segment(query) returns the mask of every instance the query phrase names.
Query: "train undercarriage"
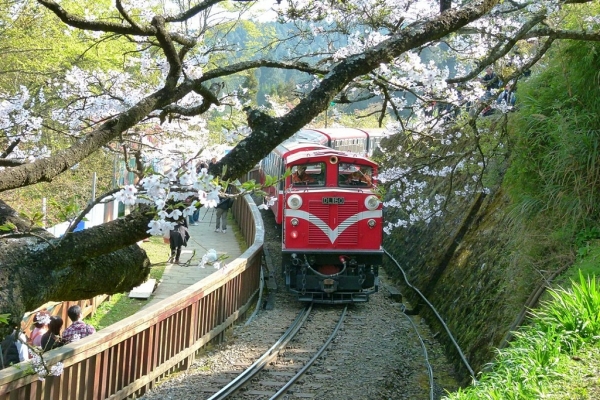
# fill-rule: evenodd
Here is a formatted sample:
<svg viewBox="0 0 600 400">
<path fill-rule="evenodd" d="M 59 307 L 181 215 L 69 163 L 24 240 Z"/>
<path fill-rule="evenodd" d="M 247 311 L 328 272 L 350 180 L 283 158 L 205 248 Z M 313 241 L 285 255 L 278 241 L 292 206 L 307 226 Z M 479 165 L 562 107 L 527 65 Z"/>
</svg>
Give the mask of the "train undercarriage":
<svg viewBox="0 0 600 400">
<path fill-rule="evenodd" d="M 283 252 L 283 271 L 288 290 L 296 294 L 299 301 L 306 302 L 333 304 L 355 303 L 368 301 L 369 295 L 378 291 L 379 284 L 378 269 L 382 262 L 383 252 L 351 252 L 337 253 L 312 251 L 308 252 L 301 252 Z"/>
</svg>

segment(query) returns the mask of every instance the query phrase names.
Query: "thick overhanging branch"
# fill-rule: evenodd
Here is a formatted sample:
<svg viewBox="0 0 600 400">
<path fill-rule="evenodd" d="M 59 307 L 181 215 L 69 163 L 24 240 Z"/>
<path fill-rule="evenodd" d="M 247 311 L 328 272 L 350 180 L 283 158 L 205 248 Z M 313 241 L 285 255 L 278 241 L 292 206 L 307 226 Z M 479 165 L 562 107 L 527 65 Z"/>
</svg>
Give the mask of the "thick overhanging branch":
<svg viewBox="0 0 600 400">
<path fill-rule="evenodd" d="M 128 110 L 100 126 L 75 144 L 51 157 L 39 159 L 34 162 L 25 164 L 0 172 L 0 192 L 30 185 L 40 182 L 49 182 L 57 176 L 89 156 L 100 148 L 116 138 L 123 132 L 140 122 L 151 112 L 162 108 L 168 104 L 179 100 L 192 90 L 192 85 L 185 83 L 172 90 L 162 89 L 145 98 Z"/>
<path fill-rule="evenodd" d="M 142 26 L 138 24 L 126 25 L 105 21 L 90 21 L 84 18 L 75 15 L 68 12 L 58 4 L 51 0 L 36 0 L 42 5 L 51 11 L 66 24 L 79 29 L 86 30 L 104 32 L 111 32 L 124 35 L 147 36 L 156 36 L 156 29 L 151 26 Z M 194 41 L 177 33 L 169 33 L 171 39 L 180 44 L 187 46 L 191 46 Z M 130 23 L 128 19 L 125 20 Z"/>
<path fill-rule="evenodd" d="M 371 71 L 383 63 L 388 63 L 406 51 L 443 37 L 488 13 L 500 0 L 482 0 L 475 1 L 460 9 L 452 9 L 428 20 L 411 25 L 397 34 L 360 54 L 350 56 L 332 68 L 317 87 L 310 92 L 298 105 L 284 116 L 277 118 L 270 117 L 255 110 L 247 113 L 248 123 L 253 133 L 243 140 L 216 165 L 214 170 L 222 170 L 222 164 L 228 164 L 227 174 L 223 178 L 237 178 L 250 169 L 257 162 L 264 157 L 278 144 L 289 137 L 326 109 L 338 93 L 354 79 Z"/>
<path fill-rule="evenodd" d="M 150 27 L 129 26 L 105 21 L 90 21 L 72 14 L 68 12 L 58 4 L 51 0 L 36 0 L 42 5 L 50 10 L 67 25 L 84 30 L 111 32 L 127 35 L 150 36 L 154 36 L 156 32 L 154 28 Z"/>
<path fill-rule="evenodd" d="M 292 62 L 269 60 L 256 60 L 252 61 L 240 62 L 205 72 L 203 76 L 195 81 L 204 82 L 213 79 L 234 74 L 251 69 L 254 69 L 262 67 L 269 67 L 274 68 L 295 70 L 312 74 L 326 74 L 330 72 L 330 69 L 318 68 L 307 63 L 301 62 Z"/>
<path fill-rule="evenodd" d="M 87 259 L 99 257 L 113 252 L 125 246 L 133 245 L 149 236 L 147 232 L 149 223 L 155 214 L 147 207 L 142 207 L 124 217 L 80 231 L 66 234 L 52 243 L 55 247 L 51 250 L 47 251 L 48 256 L 52 259 L 68 261 L 70 263 L 75 263 L 82 262 Z M 72 249 L 76 249 L 75 253 Z"/>
<path fill-rule="evenodd" d="M 25 162 L 19 160 L 13 159 L 0 159 L 0 167 L 14 167 L 19 166 L 25 164 Z"/>
<path fill-rule="evenodd" d="M 50 265 L 56 266 L 73 264 L 108 254 L 126 246 L 133 245 L 149 236 L 147 232 L 149 222 L 154 218 L 155 212 L 147 206 L 141 206 L 128 215 L 121 218 L 76 232 L 68 232 L 61 238 L 54 237 L 51 233 L 23 218 L 11 207 L 0 199 L 0 224 L 11 223 L 17 228 L 14 232 L 2 236 L 3 240 L 27 236 L 35 237 L 36 242 L 41 239 L 45 241 L 44 245 L 39 245 L 35 255 L 38 260 L 45 260 Z"/>
<path fill-rule="evenodd" d="M 552 37 L 555 39 L 566 39 L 584 41 L 600 41 L 600 31 L 593 32 L 589 31 L 557 30 L 550 28 L 546 26 L 541 26 L 531 31 L 524 38 L 548 37 Z"/>
<path fill-rule="evenodd" d="M 224 0 L 206 0 L 177 15 L 164 18 L 166 22 L 182 22 L 187 20 L 208 9 L 214 5 L 219 3 Z"/>
<path fill-rule="evenodd" d="M 16 228 L 14 233 L 3 235 L 0 243 L 0 313 L 10 313 L 13 321 L 18 323 L 22 315 L 49 301 L 79 300 L 102 294 L 120 293 L 129 290 L 143 282 L 148 276 L 150 264 L 146 254 L 135 242 L 147 236 L 146 225 L 153 215 L 142 210 L 137 211 L 121 219 L 79 232 L 67 234 L 63 240 L 56 238 L 47 231 L 23 218 L 7 204 L 0 200 L 0 224 L 11 222 Z"/>
<path fill-rule="evenodd" d="M 182 64 L 178 54 L 170 37 L 166 31 L 164 24 L 164 18 L 157 16 L 152 19 L 152 24 L 156 29 L 156 37 L 165 55 L 170 66 L 165 85 L 166 88 L 174 88 L 177 84 L 178 79 L 181 75 L 182 68 Z"/>
</svg>

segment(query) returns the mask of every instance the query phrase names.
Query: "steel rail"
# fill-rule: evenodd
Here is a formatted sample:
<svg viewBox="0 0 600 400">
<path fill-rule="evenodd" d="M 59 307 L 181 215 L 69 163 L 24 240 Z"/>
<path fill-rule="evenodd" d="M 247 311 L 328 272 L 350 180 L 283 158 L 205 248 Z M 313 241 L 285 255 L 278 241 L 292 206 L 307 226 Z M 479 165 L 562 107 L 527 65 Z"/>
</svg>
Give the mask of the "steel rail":
<svg viewBox="0 0 600 400">
<path fill-rule="evenodd" d="M 290 326 L 277 342 L 249 367 L 224 387 L 207 400 L 216 400 L 225 399 L 238 390 L 264 368 L 265 365 L 278 355 L 278 354 L 298 332 L 306 320 L 312 309 L 312 304 L 303 308 Z"/>
<path fill-rule="evenodd" d="M 345 318 L 348 306 L 346 305 L 334 330 L 324 344 L 310 360 L 274 395 L 269 399 L 271 400 L 278 399 L 285 394 L 290 387 L 308 370 L 321 355 L 329 345 L 336 336 Z"/>
</svg>

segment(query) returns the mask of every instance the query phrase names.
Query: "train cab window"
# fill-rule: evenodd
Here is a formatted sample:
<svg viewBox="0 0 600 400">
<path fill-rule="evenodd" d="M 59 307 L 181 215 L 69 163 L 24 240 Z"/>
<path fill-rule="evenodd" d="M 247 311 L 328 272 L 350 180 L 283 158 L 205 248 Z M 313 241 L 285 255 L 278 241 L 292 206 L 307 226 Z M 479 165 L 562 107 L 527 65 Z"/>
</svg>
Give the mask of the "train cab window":
<svg viewBox="0 0 600 400">
<path fill-rule="evenodd" d="M 325 186 L 325 163 L 319 162 L 321 163 L 314 163 L 298 165 L 292 167 L 292 174 L 291 176 L 293 186 Z"/>
<path fill-rule="evenodd" d="M 372 184 L 372 168 L 368 166 L 351 163 L 339 163 L 338 172 L 338 186 L 342 187 L 347 186 L 357 186 L 370 187 Z"/>
</svg>

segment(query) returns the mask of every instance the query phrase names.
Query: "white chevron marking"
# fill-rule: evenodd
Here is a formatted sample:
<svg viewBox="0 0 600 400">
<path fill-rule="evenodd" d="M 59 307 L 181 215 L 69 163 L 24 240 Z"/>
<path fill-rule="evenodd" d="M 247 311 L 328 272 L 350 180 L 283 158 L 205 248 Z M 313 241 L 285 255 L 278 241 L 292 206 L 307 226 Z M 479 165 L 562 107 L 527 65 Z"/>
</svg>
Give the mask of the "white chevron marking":
<svg viewBox="0 0 600 400">
<path fill-rule="evenodd" d="M 347 219 L 341 222 L 338 226 L 333 229 L 330 228 L 327 223 L 316 216 L 305 211 L 299 210 L 285 209 L 285 217 L 295 217 L 313 224 L 319 228 L 329 239 L 332 244 L 336 241 L 339 236 L 349 227 L 362 220 L 370 218 L 379 218 L 383 215 L 381 210 L 368 211 L 360 212 L 347 218 Z"/>
</svg>

